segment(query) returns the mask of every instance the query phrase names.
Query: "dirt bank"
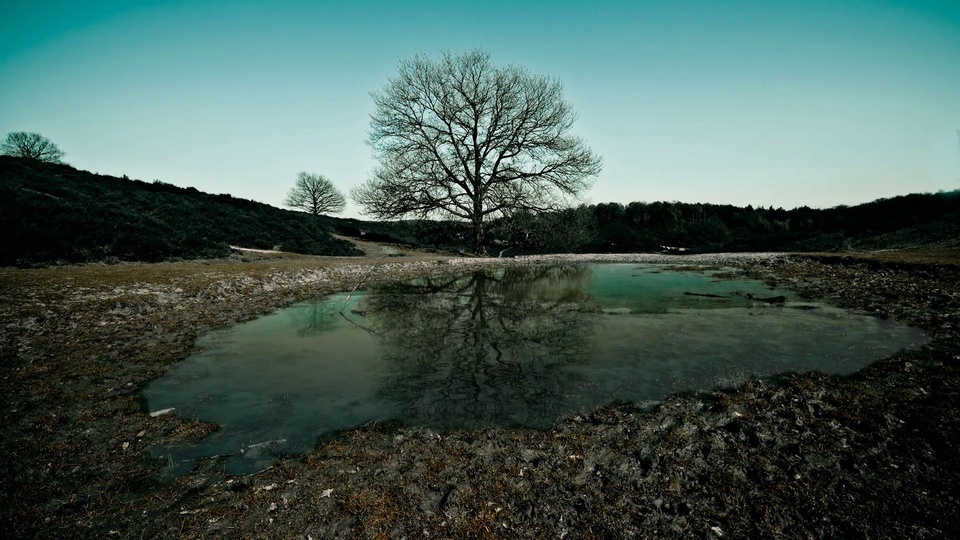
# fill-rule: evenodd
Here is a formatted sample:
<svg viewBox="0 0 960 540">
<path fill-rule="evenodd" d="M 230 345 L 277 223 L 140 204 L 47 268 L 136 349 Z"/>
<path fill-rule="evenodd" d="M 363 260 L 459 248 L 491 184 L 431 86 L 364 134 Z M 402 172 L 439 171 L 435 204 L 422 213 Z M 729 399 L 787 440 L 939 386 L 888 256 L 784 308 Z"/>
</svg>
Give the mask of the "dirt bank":
<svg viewBox="0 0 960 540">
<path fill-rule="evenodd" d="M 960 375 L 960 289 L 957 266 L 929 257 L 910 259 L 752 256 L 614 256 L 616 260 L 694 265 L 734 265 L 755 277 L 923 328 L 934 340 L 921 350 L 885 359 L 847 379 L 800 373 L 709 393 L 674 396 L 649 413 L 621 404 L 567 420 L 546 431 L 494 429 L 443 434 L 395 425 L 368 425 L 335 438 L 306 455 L 288 458 L 259 474 L 236 478 L 219 472 L 216 460 L 204 462 L 188 475 L 163 485 L 156 480 L 161 466 L 145 452 L 153 445 L 202 437 L 213 427 L 171 415 L 151 417 L 139 397 L 142 386 L 191 353 L 195 337 L 313 296 L 368 283 L 503 261 L 451 260 L 440 255 L 394 252 L 360 260 L 249 254 L 232 261 L 70 267 L 35 270 L 0 269 L 0 425 L 0 486 L 0 530 L 8 537 L 254 537 L 277 538 L 390 537 L 757 537 L 954 537 L 960 530 Z M 527 259 L 507 264 L 553 262 Z"/>
</svg>

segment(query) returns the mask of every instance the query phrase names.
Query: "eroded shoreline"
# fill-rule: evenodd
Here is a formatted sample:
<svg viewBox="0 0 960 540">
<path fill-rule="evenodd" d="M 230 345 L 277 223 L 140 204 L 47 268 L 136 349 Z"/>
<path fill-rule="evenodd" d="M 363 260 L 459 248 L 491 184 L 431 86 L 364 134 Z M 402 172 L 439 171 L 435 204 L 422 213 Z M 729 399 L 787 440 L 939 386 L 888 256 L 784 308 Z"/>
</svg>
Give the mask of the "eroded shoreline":
<svg viewBox="0 0 960 540">
<path fill-rule="evenodd" d="M 15 536 L 206 537 L 422 537 L 555 537 L 770 536 L 947 536 L 958 529 L 958 394 L 960 296 L 956 266 L 786 258 L 765 253 L 737 256 L 572 256 L 580 262 L 668 262 L 687 265 L 735 265 L 753 276 L 922 328 L 935 340 L 922 350 L 887 358 L 847 379 L 811 374 L 793 375 L 778 381 L 751 381 L 737 389 L 672 397 L 649 414 L 624 404 L 566 420 L 548 431 L 492 429 L 441 435 L 424 430 L 372 425 L 343 434 L 302 457 L 287 458 L 261 474 L 230 478 L 212 460 L 167 485 L 156 482 L 159 466 L 144 453 L 151 445 L 200 437 L 212 427 L 170 415 L 150 418 L 138 394 L 144 385 L 190 353 L 197 334 L 245 320 L 310 297 L 367 283 L 491 264 L 560 263 L 557 256 L 486 261 L 426 255 L 388 259 L 265 259 L 244 263 L 224 261 L 0 271 L 2 380 L 3 511 L 0 524 Z"/>
</svg>

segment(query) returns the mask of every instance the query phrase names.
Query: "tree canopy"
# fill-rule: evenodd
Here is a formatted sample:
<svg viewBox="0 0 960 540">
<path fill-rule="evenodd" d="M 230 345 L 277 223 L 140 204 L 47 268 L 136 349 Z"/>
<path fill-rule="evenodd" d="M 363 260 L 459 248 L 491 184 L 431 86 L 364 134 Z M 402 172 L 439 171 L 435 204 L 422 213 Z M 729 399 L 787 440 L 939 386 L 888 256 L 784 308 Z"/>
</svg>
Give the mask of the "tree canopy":
<svg viewBox="0 0 960 540">
<path fill-rule="evenodd" d="M 472 246 L 475 253 L 484 249 L 486 222 L 520 211 L 535 213 L 558 209 L 591 186 L 591 178 L 601 172 L 602 162 L 581 139 L 568 133 L 577 117 L 571 105 L 563 97 L 563 85 L 553 78 L 532 74 L 522 67 L 492 65 L 488 53 L 478 50 L 463 54 L 445 53 L 438 62 L 421 55 L 401 63 L 397 74 L 378 92 L 371 93 L 375 105 L 368 142 L 379 162 L 370 179 L 351 193 L 367 214 L 382 219 L 434 217 L 467 221 L 472 225 Z"/>
<path fill-rule="evenodd" d="M 330 180 L 323 175 L 301 172 L 298 176 L 294 186 L 288 193 L 285 203 L 289 207 L 301 209 L 314 215 L 330 213 L 338 213 L 344 210 L 346 201 L 343 195 L 333 184 Z"/>
<path fill-rule="evenodd" d="M 24 157 L 52 163 L 62 163 L 62 159 L 65 154 L 55 143 L 38 133 L 30 132 L 10 132 L 0 147 L 0 154 L 16 157 Z"/>
</svg>

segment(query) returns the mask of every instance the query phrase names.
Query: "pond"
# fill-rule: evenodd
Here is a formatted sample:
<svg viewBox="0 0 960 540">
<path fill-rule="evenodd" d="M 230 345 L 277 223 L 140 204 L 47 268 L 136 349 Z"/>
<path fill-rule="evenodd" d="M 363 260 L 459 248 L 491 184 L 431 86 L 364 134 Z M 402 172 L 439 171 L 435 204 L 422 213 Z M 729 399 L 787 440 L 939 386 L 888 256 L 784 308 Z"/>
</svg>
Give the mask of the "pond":
<svg viewBox="0 0 960 540">
<path fill-rule="evenodd" d="M 401 420 L 405 425 L 444 430 L 490 426 L 545 428 L 563 417 L 619 400 L 651 405 L 671 393 L 735 385 L 752 376 L 767 376 L 786 371 L 815 371 L 847 375 L 902 349 L 917 346 L 927 339 L 919 330 L 816 302 L 801 302 L 792 291 L 767 289 L 761 282 L 725 279 L 719 272 L 678 271 L 667 266 L 624 264 L 517 266 L 376 286 L 364 292 L 338 294 L 293 306 L 263 318 L 200 338 L 199 351 L 144 390 L 150 410 L 175 407 L 178 414 L 216 423 L 221 429 L 196 445 L 159 447 L 154 453 L 168 460 L 165 476 L 181 475 L 199 459 L 221 457 L 228 472 L 242 475 L 264 469 L 279 455 L 305 452 L 320 439 L 371 421 Z"/>
</svg>

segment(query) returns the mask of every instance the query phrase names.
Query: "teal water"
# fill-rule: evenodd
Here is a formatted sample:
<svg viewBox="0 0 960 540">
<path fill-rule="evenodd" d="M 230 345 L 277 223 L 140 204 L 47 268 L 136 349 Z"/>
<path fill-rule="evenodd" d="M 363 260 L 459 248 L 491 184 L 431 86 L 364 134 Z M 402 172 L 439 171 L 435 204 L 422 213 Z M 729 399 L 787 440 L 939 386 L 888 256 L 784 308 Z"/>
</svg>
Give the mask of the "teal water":
<svg viewBox="0 0 960 540">
<path fill-rule="evenodd" d="M 199 351 L 145 389 L 150 410 L 175 407 L 178 414 L 219 424 L 219 430 L 196 445 L 157 448 L 155 454 L 168 459 L 167 476 L 182 474 L 198 459 L 221 457 L 228 472 L 243 474 L 266 468 L 279 454 L 302 453 L 320 438 L 372 421 L 400 420 L 406 424 L 443 430 L 494 425 L 544 427 L 563 417 L 620 399 L 649 405 L 673 392 L 734 385 L 751 376 L 768 376 L 788 370 L 848 374 L 901 349 L 918 346 L 927 338 L 918 330 L 819 303 L 801 301 L 790 291 L 769 289 L 760 282 L 721 280 L 711 273 L 678 272 L 654 265 L 607 264 L 551 267 L 517 267 L 388 284 L 348 297 L 345 293 L 307 302 L 199 339 Z M 771 304 L 758 299 L 786 296 L 786 303 Z"/>
</svg>

